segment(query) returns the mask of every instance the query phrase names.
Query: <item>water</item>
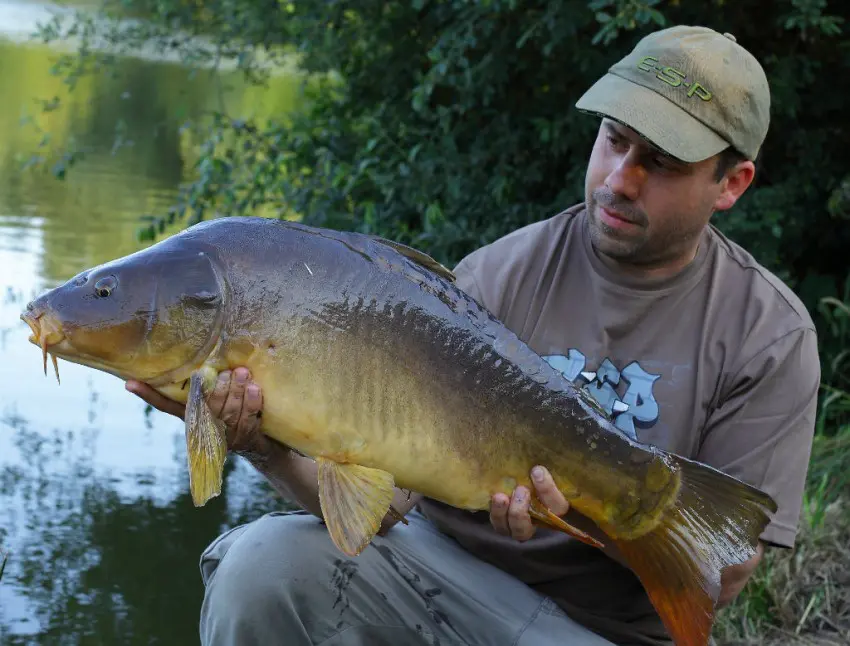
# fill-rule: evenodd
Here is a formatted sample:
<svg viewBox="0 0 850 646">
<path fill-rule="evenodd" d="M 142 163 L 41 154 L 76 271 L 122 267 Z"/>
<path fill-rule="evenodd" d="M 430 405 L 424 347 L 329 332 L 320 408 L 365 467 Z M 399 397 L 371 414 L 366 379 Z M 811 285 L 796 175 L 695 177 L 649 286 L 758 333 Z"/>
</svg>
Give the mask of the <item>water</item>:
<svg viewBox="0 0 850 646">
<path fill-rule="evenodd" d="M 0 586 L 0 644 L 197 644 L 197 624 L 202 592 L 197 566 L 200 552 L 220 531 L 281 505 L 250 467 L 230 460 L 223 495 L 197 510 L 188 495 L 182 422 L 147 408 L 114 377 L 60 361 L 61 385 L 42 371 L 40 351 L 27 342 L 28 329 L 18 316 L 29 299 L 88 267 L 141 248 L 135 236 L 141 214 L 163 211 L 174 199 L 179 183 L 190 177 L 191 139 L 180 127 L 183 119 L 220 105 L 219 87 L 206 74 L 190 80 L 186 70 L 173 63 L 128 59 L 121 62 L 116 80 L 85 79 L 70 96 L 48 71 L 56 51 L 25 42 L 37 21 L 48 19 L 49 5 L 0 0 L 0 211 L 0 549 L 10 553 Z M 276 78 L 267 92 L 243 87 L 234 76 L 224 100 L 232 117 L 278 114 L 295 108 L 295 78 Z M 54 154 L 72 143 L 86 150 L 85 157 L 60 182 L 45 168 L 20 168 L 34 154 Z M 43 115 L 37 101 L 61 97 L 62 109 Z M 131 144 L 116 148 L 116 122 L 124 119 L 123 138 Z M 48 131 L 50 146 L 38 147 Z"/>
</svg>

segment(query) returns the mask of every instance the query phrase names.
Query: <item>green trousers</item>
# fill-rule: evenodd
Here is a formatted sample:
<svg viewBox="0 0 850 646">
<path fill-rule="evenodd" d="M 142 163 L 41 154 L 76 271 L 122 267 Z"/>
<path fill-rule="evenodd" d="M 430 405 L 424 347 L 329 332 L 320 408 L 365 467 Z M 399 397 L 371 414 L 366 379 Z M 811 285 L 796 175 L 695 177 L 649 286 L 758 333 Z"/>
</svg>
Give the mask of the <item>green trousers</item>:
<svg viewBox="0 0 850 646">
<path fill-rule="evenodd" d="M 408 515 L 409 525 L 397 524 L 386 537 L 378 537 L 358 556 L 350 559 L 334 547 L 323 524 L 311 514 L 270 513 L 249 524 L 232 529 L 215 540 L 202 555 L 200 566 L 205 592 L 200 622 L 201 643 L 206 646 L 302 645 L 343 646 L 459 645 L 504 646 L 612 646 L 609 642 L 568 618 L 552 600 L 543 597 L 515 578 L 478 559 L 439 532 L 415 510 Z"/>
</svg>

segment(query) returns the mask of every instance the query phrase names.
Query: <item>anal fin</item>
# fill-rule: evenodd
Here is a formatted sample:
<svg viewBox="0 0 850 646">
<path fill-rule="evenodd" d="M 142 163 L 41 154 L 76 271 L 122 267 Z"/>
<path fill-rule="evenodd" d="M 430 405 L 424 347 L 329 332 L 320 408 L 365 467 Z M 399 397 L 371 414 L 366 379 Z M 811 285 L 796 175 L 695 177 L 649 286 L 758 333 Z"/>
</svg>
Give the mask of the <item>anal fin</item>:
<svg viewBox="0 0 850 646">
<path fill-rule="evenodd" d="M 530 505 L 529 512 L 533 520 L 539 524 L 559 530 L 585 543 L 594 547 L 600 548 L 604 547 L 602 543 L 585 532 L 571 525 L 555 514 L 541 503 L 536 497 L 533 497 Z"/>
<path fill-rule="evenodd" d="M 409 522 L 404 515 L 392 506 L 390 506 L 388 512 L 391 517 L 405 525 L 409 525 Z"/>
<path fill-rule="evenodd" d="M 318 457 L 318 483 L 320 503 L 323 517 L 335 546 L 348 556 L 356 556 L 366 547 L 380 528 L 383 519 L 390 509 L 394 493 L 394 479 L 392 474 L 381 470 L 349 463 L 339 463 L 325 457 Z"/>
<path fill-rule="evenodd" d="M 206 393 L 215 379 L 214 371 L 202 368 L 191 375 L 185 418 L 185 430 L 191 495 L 195 506 L 202 506 L 210 499 L 220 494 L 227 451 L 226 425 L 214 416 L 206 401 Z"/>
</svg>

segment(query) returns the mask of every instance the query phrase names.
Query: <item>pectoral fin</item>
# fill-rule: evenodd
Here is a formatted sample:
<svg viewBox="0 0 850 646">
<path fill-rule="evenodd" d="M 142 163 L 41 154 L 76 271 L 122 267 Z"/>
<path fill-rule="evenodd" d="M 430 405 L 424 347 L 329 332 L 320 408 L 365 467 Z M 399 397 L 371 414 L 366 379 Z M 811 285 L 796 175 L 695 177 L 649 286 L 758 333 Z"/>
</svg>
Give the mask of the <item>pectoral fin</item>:
<svg viewBox="0 0 850 646">
<path fill-rule="evenodd" d="M 191 495 L 195 506 L 202 506 L 211 498 L 219 495 L 221 491 L 223 468 L 227 452 L 226 425 L 214 416 L 206 401 L 206 392 L 212 389 L 216 376 L 213 370 L 202 369 L 192 373 L 186 409 L 186 436 Z"/>
<path fill-rule="evenodd" d="M 529 513 L 533 519 L 542 525 L 559 530 L 593 547 L 602 548 L 603 544 L 585 532 L 569 524 L 546 507 L 536 498 L 533 498 L 530 506 Z"/>
<path fill-rule="evenodd" d="M 391 474 L 381 470 L 353 464 L 342 464 L 326 458 L 317 457 L 319 494 L 323 517 L 333 541 L 342 552 L 350 556 L 356 556 L 365 548 L 379 530 L 382 520 L 389 510 L 393 495 L 394 479 Z"/>
</svg>

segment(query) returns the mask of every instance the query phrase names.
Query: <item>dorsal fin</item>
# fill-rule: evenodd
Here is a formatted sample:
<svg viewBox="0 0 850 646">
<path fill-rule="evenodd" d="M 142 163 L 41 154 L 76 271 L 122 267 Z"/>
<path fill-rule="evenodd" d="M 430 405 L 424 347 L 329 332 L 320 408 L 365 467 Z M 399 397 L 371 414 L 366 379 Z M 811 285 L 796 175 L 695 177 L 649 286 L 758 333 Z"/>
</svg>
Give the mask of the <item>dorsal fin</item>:
<svg viewBox="0 0 850 646">
<path fill-rule="evenodd" d="M 390 247 L 397 251 L 413 262 L 420 265 L 453 283 L 457 280 L 453 272 L 427 254 L 404 244 L 373 235 L 368 236 L 375 241 Z"/>
<path fill-rule="evenodd" d="M 411 261 L 445 279 L 453 283 L 457 280 L 453 272 L 427 254 L 410 246 L 372 234 L 356 233 L 307 225 L 300 222 L 285 220 L 280 220 L 279 224 L 313 235 L 316 235 L 335 240 L 344 244 L 350 249 L 358 253 L 368 255 L 362 244 L 362 239 L 366 238 L 393 249 Z"/>
</svg>

